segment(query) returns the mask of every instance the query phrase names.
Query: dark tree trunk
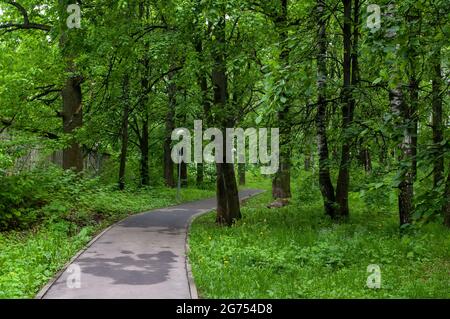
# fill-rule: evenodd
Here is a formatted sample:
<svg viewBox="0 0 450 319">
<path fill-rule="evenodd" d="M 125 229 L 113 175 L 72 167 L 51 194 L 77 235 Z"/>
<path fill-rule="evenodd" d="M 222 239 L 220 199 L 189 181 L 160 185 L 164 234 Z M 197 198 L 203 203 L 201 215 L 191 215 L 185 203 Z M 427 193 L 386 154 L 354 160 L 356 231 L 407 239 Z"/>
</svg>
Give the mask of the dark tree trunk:
<svg viewBox="0 0 450 319">
<path fill-rule="evenodd" d="M 149 126 L 148 101 L 148 96 L 150 87 L 149 78 L 149 72 L 150 64 L 149 59 L 145 56 L 142 61 L 143 67 L 143 74 L 141 80 L 141 87 L 145 95 L 141 101 L 142 123 L 142 129 L 140 141 L 140 150 L 141 154 L 140 163 L 140 168 L 141 186 L 146 186 L 150 185 L 149 166 Z"/>
<path fill-rule="evenodd" d="M 82 77 L 76 76 L 67 80 L 62 91 L 63 109 L 62 113 L 64 133 L 69 134 L 73 134 L 75 130 L 82 127 L 83 121 L 82 98 L 82 93 L 81 89 Z M 69 147 L 63 150 L 63 169 L 72 169 L 78 172 L 83 171 L 83 155 L 81 147 L 74 137 L 71 137 L 71 141 Z"/>
<path fill-rule="evenodd" d="M 226 39 L 225 32 L 226 21 L 224 9 L 222 6 L 223 11 L 214 29 L 215 43 L 213 52 L 214 60 L 214 64 L 212 74 L 212 79 L 214 90 L 214 103 L 218 110 L 225 110 L 220 114 L 220 120 L 221 128 L 234 127 L 234 122 L 228 118 L 234 114 L 227 102 L 228 96 L 228 90 L 225 55 L 225 43 Z M 221 224 L 232 225 L 234 221 L 241 218 L 240 205 L 237 186 L 234 169 L 234 165 L 225 163 L 226 157 L 225 144 L 223 154 L 224 163 L 217 163 L 217 198 L 218 202 L 217 217 L 217 222 Z"/>
<path fill-rule="evenodd" d="M 223 165 L 219 163 L 216 163 L 216 187 L 217 205 L 217 209 L 216 222 L 222 225 L 227 223 L 232 219 L 227 215 L 229 214 L 227 202 L 225 183 L 223 172 Z"/>
<path fill-rule="evenodd" d="M 273 198 L 278 199 L 285 199 L 291 197 L 290 180 L 290 166 L 288 153 L 287 151 L 282 154 L 280 152 L 280 166 L 279 170 L 276 174 L 272 182 L 272 194 Z"/>
<path fill-rule="evenodd" d="M 290 98 L 284 91 L 280 97 L 281 109 L 278 113 L 278 125 L 280 129 L 280 166 L 278 171 L 275 175 L 272 184 L 272 194 L 275 199 L 283 199 L 291 197 L 290 179 L 291 163 L 291 148 L 289 144 L 291 137 L 291 126 L 289 123 L 289 108 Z M 289 65 L 289 58 L 290 52 L 288 44 L 288 33 L 287 29 L 288 23 L 288 0 L 280 0 L 281 10 L 276 21 L 276 25 L 279 30 L 281 49 L 280 62 L 286 69 Z"/>
<path fill-rule="evenodd" d="M 121 135 L 122 141 L 120 158 L 119 177 L 119 189 L 124 191 L 125 185 L 125 176 L 127 156 L 128 144 L 128 134 L 129 112 L 129 78 L 128 74 L 125 74 L 123 82 L 123 99 L 124 103 L 123 108 L 122 124 Z"/>
<path fill-rule="evenodd" d="M 372 169 L 371 158 L 369 149 L 365 147 L 363 147 L 360 151 L 360 156 L 359 154 L 360 160 L 360 162 L 366 172 L 370 172 Z"/>
<path fill-rule="evenodd" d="M 327 120 L 326 116 L 327 102 L 326 88 L 327 86 L 327 67 L 326 63 L 327 53 L 327 45 L 325 5 L 325 0 L 317 0 L 317 15 L 318 31 L 317 40 L 318 44 L 317 61 L 317 85 L 318 97 L 316 121 L 317 140 L 319 161 L 319 182 L 320 188 L 324 202 L 325 213 L 334 219 L 337 215 L 334 188 L 331 180 L 329 166 L 329 154 L 327 132 Z"/>
<path fill-rule="evenodd" d="M 239 163 L 238 166 L 239 184 L 239 185 L 244 186 L 245 186 L 246 182 L 246 164 L 244 163 Z"/>
<path fill-rule="evenodd" d="M 204 182 L 204 167 L 203 163 L 197 163 L 196 172 L 196 184 L 197 186 L 201 186 Z"/>
<path fill-rule="evenodd" d="M 169 96 L 169 100 L 168 111 L 166 115 L 165 131 L 164 150 L 164 178 L 166 186 L 171 187 L 175 187 L 174 170 L 174 164 L 171 157 L 171 147 L 172 143 L 171 136 L 172 133 L 175 128 L 175 117 L 176 97 L 177 87 L 173 80 L 174 75 L 172 72 L 169 76 L 169 82 L 170 80 L 168 91 Z"/>
<path fill-rule="evenodd" d="M 211 115 L 211 106 L 208 100 L 208 84 L 207 79 L 203 71 L 199 76 L 198 81 L 201 91 L 201 99 L 202 107 L 203 111 L 201 117 L 203 121 L 203 126 L 208 126 L 208 124 L 212 122 Z M 199 186 L 204 183 L 204 163 L 197 163 L 197 167 L 196 184 Z M 202 42 L 197 43 L 197 52 L 201 55 L 203 55 Z"/>
<path fill-rule="evenodd" d="M 354 0 L 354 18 L 353 25 L 354 23 L 353 38 L 352 61 L 352 83 L 353 89 L 359 85 L 360 76 L 358 51 L 359 41 L 360 3 L 360 0 Z M 363 147 L 360 151 L 360 160 L 366 172 L 372 172 L 372 163 L 371 158 L 370 151 L 368 147 Z M 353 102 L 355 105 L 355 101 L 352 95 Z"/>
<path fill-rule="evenodd" d="M 67 79 L 61 92 L 63 105 L 61 114 L 63 121 L 63 129 L 64 133 L 71 135 L 68 147 L 63 150 L 63 169 L 71 169 L 77 172 L 83 171 L 83 154 L 82 149 L 73 134 L 76 130 L 82 127 L 83 123 L 82 94 L 81 85 L 84 79 L 79 75 L 75 75 Z M 66 64 L 66 72 L 73 74 L 77 74 L 74 62 L 77 53 L 73 50 L 74 47 L 70 37 L 68 35 L 68 28 L 66 23 L 67 13 L 67 6 L 77 2 L 73 0 L 66 0 L 58 3 L 61 31 L 61 36 L 59 42 L 59 48 Z"/>
<path fill-rule="evenodd" d="M 233 225 L 234 221 L 242 218 L 240 208 L 239 193 L 236 178 L 235 172 L 234 165 L 230 163 L 225 163 L 221 165 L 223 165 L 222 172 L 224 176 L 225 191 L 227 200 L 227 206 L 228 212 L 227 217 L 225 220 L 226 225 Z"/>
<path fill-rule="evenodd" d="M 202 107 L 203 111 L 200 117 L 203 121 L 203 125 L 208 126 L 211 122 L 212 124 L 211 104 L 208 98 L 208 83 L 207 78 L 204 71 L 201 70 L 198 75 L 198 84 L 200 88 L 201 92 L 201 99 Z M 203 163 L 197 163 L 197 179 L 196 181 L 197 185 L 203 184 L 204 180 L 204 168 L 205 168 Z M 200 61 L 203 63 L 204 54 L 203 49 L 203 43 L 201 39 L 202 38 L 198 38 L 195 43 L 196 52 L 199 56 Z"/>
<path fill-rule="evenodd" d="M 438 186 L 443 179 L 444 171 L 444 164 L 443 147 L 441 144 L 443 140 L 443 102 L 441 93 L 442 87 L 442 76 L 440 56 L 440 52 L 437 52 L 434 57 L 433 74 L 432 86 L 433 94 L 432 109 L 433 107 L 432 116 L 433 144 L 436 151 L 436 155 L 433 163 L 434 187 Z"/>
<path fill-rule="evenodd" d="M 344 5 L 343 44 L 344 49 L 343 68 L 343 74 L 344 80 L 342 94 L 343 101 L 342 112 L 342 118 L 343 140 L 341 152 L 341 157 L 336 192 L 336 200 L 339 206 L 339 218 L 345 218 L 349 216 L 349 208 L 348 201 L 351 159 L 350 150 L 351 152 L 351 138 L 349 135 L 349 130 L 352 125 L 355 105 L 355 100 L 353 96 L 353 86 L 356 79 L 354 75 L 357 68 L 352 66 L 353 59 L 353 66 L 357 65 L 357 51 L 353 54 L 356 48 L 352 47 L 352 23 L 357 30 L 357 22 L 359 19 L 359 11 L 355 10 L 355 22 L 352 22 L 352 0 L 342 0 Z M 357 42 L 357 37 L 353 40 Z M 357 32 L 353 34 L 357 36 Z"/>
<path fill-rule="evenodd" d="M 181 165 L 180 176 L 181 174 L 181 186 L 183 187 L 187 187 L 188 185 L 188 168 L 186 163 L 184 162 L 182 162 Z"/>
<path fill-rule="evenodd" d="M 142 134 L 141 138 L 140 147 L 141 156 L 140 161 L 140 165 L 141 185 L 146 186 L 150 185 L 149 166 L 149 122 L 148 115 L 145 115 L 145 117 L 143 120 Z"/>
</svg>

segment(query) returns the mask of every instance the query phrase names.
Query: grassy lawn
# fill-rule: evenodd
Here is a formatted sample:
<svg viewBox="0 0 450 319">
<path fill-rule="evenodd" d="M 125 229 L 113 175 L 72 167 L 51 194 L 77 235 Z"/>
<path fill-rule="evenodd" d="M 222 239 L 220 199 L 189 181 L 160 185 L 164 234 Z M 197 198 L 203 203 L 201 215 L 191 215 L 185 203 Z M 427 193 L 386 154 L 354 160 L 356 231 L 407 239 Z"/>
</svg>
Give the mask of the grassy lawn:
<svg viewBox="0 0 450 319">
<path fill-rule="evenodd" d="M 395 197 L 377 202 L 362 198 L 356 193 L 351 194 L 351 219 L 347 223 L 335 224 L 323 215 L 320 193 L 309 179 L 294 184 L 293 193 L 295 198 L 289 206 L 279 209 L 269 209 L 265 206 L 272 201 L 270 191 L 248 201 L 242 210 L 244 218 L 231 228 L 220 228 L 215 225 L 213 213 L 198 218 L 193 224 L 190 235 L 190 258 L 196 283 L 201 297 L 206 298 L 450 298 L 450 231 L 436 222 L 408 229 L 403 236 L 399 232 L 397 215 L 394 208 Z M 381 273 L 381 289 L 367 289 L 367 267 L 372 264 L 380 265 Z M 256 184 L 268 188 L 269 184 L 265 181 Z"/>
<path fill-rule="evenodd" d="M 44 206 L 38 209 L 46 217 L 39 223 L 35 225 L 29 230 L 19 231 L 0 232 L 0 298 L 32 298 L 66 263 L 98 233 L 113 223 L 118 221 L 131 214 L 176 204 L 176 191 L 172 189 L 158 188 L 145 190 L 122 192 L 107 189 L 99 190 L 92 189 L 84 190 L 73 200 L 68 200 L 69 196 L 65 196 L 63 192 L 50 201 Z M 214 196 L 214 192 L 194 189 L 183 189 L 181 195 L 182 201 L 189 201 Z"/>
</svg>

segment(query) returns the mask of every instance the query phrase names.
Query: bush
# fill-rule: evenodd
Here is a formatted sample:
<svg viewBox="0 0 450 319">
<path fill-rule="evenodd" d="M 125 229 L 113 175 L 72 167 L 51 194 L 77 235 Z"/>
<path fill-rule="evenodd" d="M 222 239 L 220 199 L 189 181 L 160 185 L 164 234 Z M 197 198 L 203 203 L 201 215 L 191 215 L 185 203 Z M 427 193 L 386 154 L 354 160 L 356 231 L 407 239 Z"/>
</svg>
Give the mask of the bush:
<svg viewBox="0 0 450 319">
<path fill-rule="evenodd" d="M 44 171 L 40 169 L 22 173 L 18 175 L 0 177 L 0 230 L 21 229 L 25 229 L 30 227 L 41 219 L 47 214 L 44 206 L 58 198 L 63 198 L 68 195 L 73 196 L 80 193 L 80 187 L 81 183 L 77 181 L 76 175 L 69 171 L 65 172 L 55 167 L 51 167 Z M 62 208 L 57 206 L 54 202 L 47 212 L 53 212 Z"/>
</svg>

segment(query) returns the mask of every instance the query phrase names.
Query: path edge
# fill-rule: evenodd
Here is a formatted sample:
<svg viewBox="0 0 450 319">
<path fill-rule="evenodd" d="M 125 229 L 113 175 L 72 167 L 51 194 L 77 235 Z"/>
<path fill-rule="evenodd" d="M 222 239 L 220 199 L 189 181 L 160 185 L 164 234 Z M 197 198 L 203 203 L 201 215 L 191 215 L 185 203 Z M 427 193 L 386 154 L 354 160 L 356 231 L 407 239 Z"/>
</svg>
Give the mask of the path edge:
<svg viewBox="0 0 450 319">
<path fill-rule="evenodd" d="M 199 217 L 203 215 L 214 211 L 217 207 L 206 211 L 200 212 L 192 216 L 189 220 L 186 228 L 185 247 L 185 265 L 191 299 L 200 299 L 197 288 L 192 271 L 192 268 L 189 259 L 190 246 L 189 245 L 189 235 L 193 222 Z M 263 194 L 266 190 L 253 190 L 257 192 L 245 196 L 240 199 L 240 203 L 242 204 L 249 199 L 258 195 Z M 247 190 L 252 190 L 251 188 Z"/>
<path fill-rule="evenodd" d="M 36 295 L 33 299 L 43 299 L 49 290 L 54 284 L 64 273 L 71 264 L 89 248 L 108 231 L 115 226 L 122 222 L 124 220 L 120 220 L 106 228 L 97 235 L 92 239 L 81 249 L 66 263 L 64 265 L 47 283 Z"/>
</svg>

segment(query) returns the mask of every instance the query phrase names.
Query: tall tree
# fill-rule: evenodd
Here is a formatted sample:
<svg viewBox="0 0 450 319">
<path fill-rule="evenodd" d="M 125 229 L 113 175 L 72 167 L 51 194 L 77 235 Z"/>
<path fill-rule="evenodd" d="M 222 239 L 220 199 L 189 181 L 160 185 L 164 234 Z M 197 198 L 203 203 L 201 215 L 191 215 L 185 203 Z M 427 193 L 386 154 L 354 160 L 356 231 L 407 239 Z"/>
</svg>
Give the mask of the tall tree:
<svg viewBox="0 0 450 319">
<path fill-rule="evenodd" d="M 325 210 L 326 214 L 333 218 L 337 217 L 337 207 L 334 189 L 331 179 L 327 130 L 327 79 L 328 75 L 327 68 L 327 35 L 326 30 L 327 26 L 326 5 L 326 0 L 317 0 L 317 5 L 316 9 L 318 33 L 317 34 L 317 42 L 318 46 L 317 55 L 317 91 L 318 98 L 317 107 L 316 122 L 317 140 L 319 160 L 319 185 L 323 197 Z"/>
<path fill-rule="evenodd" d="M 174 172 L 174 165 L 171 156 L 171 142 L 172 144 L 171 135 L 175 127 L 175 118 L 176 98 L 177 86 L 175 82 L 175 72 L 169 73 L 168 98 L 168 110 L 166 115 L 165 128 L 164 151 L 163 149 L 164 157 L 163 168 L 164 172 L 164 176 L 165 184 L 170 187 L 175 187 Z"/>
<path fill-rule="evenodd" d="M 288 88 L 284 86 L 279 98 L 280 105 L 277 114 L 277 123 L 280 128 L 280 166 L 278 172 L 276 173 L 272 183 L 272 194 L 275 199 L 290 198 L 291 196 L 291 155 L 290 136 L 291 126 L 289 122 L 289 114 L 291 98 L 287 93 Z M 280 0 L 278 12 L 277 16 L 275 20 L 275 25 L 279 33 L 280 51 L 280 63 L 283 70 L 280 81 L 287 84 L 289 75 L 285 76 L 289 68 L 290 63 L 289 58 L 290 52 L 288 40 L 288 0 Z"/>
<path fill-rule="evenodd" d="M 218 123 L 224 132 L 227 127 L 234 127 L 233 119 L 234 113 L 230 106 L 232 105 L 228 101 L 228 83 L 226 58 L 226 15 L 225 6 L 222 2 L 219 6 L 219 15 L 213 31 L 213 61 L 212 79 L 214 94 L 214 102 L 217 112 Z M 223 148 L 222 152 L 223 158 L 222 163 L 216 163 L 217 185 L 217 198 L 218 202 L 217 215 L 217 221 L 219 224 L 232 225 L 234 221 L 241 218 L 239 197 L 235 174 L 234 165 L 231 163 L 226 163 L 226 152 L 225 143 L 223 143 Z"/>
<path fill-rule="evenodd" d="M 63 109 L 61 115 L 63 122 L 64 133 L 71 135 L 70 139 L 69 146 L 63 150 L 63 169 L 74 169 L 80 173 L 83 169 L 83 154 L 82 149 L 74 134 L 76 130 L 82 127 L 83 123 L 82 91 L 81 86 L 84 80 L 82 76 L 78 73 L 75 63 L 77 43 L 75 40 L 77 29 L 69 29 L 66 21 L 68 16 L 67 7 L 72 4 L 78 4 L 78 1 L 72 0 L 59 0 L 59 14 L 61 34 L 59 43 L 61 52 L 66 65 L 66 72 L 68 76 L 63 89 L 61 93 L 63 102 Z"/>
<path fill-rule="evenodd" d="M 434 54 L 432 60 L 432 121 L 433 141 L 434 147 L 436 150 L 436 156 L 433 165 L 434 186 L 437 187 L 444 178 L 444 155 L 442 143 L 444 139 L 443 128 L 444 128 L 443 115 L 442 82 L 443 84 L 442 75 L 440 47 L 438 48 Z"/>
<path fill-rule="evenodd" d="M 125 185 L 125 174 L 127 157 L 128 149 L 128 140 L 129 132 L 128 134 L 129 124 L 129 115 L 130 107 L 129 102 L 130 104 L 129 97 L 129 76 L 126 72 L 123 79 L 123 113 L 122 117 L 121 140 L 121 152 L 120 156 L 119 179 L 119 189 L 124 191 Z"/>
<path fill-rule="evenodd" d="M 351 135 L 350 130 L 354 119 L 355 101 L 353 94 L 354 87 L 357 83 L 358 63 L 358 54 L 357 52 L 359 16 L 359 1 L 355 0 L 354 11 L 352 11 L 352 0 L 342 0 L 344 8 L 343 37 L 343 46 L 344 50 L 343 63 L 342 114 L 343 143 L 342 144 L 340 164 L 336 192 L 336 200 L 339 206 L 339 217 L 348 217 L 349 213 L 349 205 L 348 201 L 349 191 L 351 157 Z M 352 25 L 354 29 L 352 32 Z"/>
</svg>

